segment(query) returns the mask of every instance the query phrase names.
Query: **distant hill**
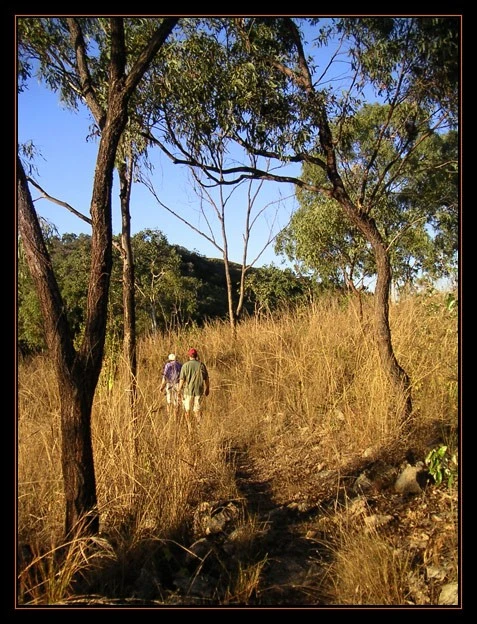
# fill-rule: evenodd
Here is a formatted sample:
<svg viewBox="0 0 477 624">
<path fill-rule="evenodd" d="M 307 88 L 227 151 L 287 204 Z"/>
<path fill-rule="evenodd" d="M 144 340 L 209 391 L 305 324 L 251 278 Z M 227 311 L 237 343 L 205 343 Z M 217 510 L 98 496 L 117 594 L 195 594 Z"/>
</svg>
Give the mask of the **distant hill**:
<svg viewBox="0 0 477 624">
<path fill-rule="evenodd" d="M 227 292 L 224 261 L 217 258 L 208 258 L 178 245 L 171 245 L 181 257 L 181 272 L 183 276 L 192 277 L 199 279 L 202 285 L 199 294 L 199 307 L 198 316 L 203 319 L 226 318 L 228 313 Z M 229 262 L 231 277 L 234 287 L 234 295 L 238 295 L 238 291 L 240 283 L 241 265 L 237 263 Z M 245 305 L 245 310 L 252 312 L 254 307 L 250 303 Z M 252 273 L 258 269 L 251 267 L 248 272 Z"/>
</svg>

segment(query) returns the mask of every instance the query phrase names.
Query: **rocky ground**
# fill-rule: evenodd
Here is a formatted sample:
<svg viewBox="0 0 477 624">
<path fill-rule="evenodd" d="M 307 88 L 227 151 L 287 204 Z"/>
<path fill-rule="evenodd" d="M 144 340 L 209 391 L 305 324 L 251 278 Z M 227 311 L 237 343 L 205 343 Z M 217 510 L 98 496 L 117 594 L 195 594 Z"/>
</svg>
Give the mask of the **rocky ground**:
<svg viewBox="0 0 477 624">
<path fill-rule="evenodd" d="M 313 457 L 309 457 L 309 465 L 299 460 L 290 474 L 291 465 L 287 463 L 287 475 L 280 475 L 280 468 L 267 462 L 252 461 L 247 453 L 238 451 L 235 456 L 237 484 L 244 497 L 249 511 L 262 519 L 266 528 L 262 544 L 257 546 L 267 553 L 267 562 L 261 571 L 261 580 L 254 600 L 260 605 L 303 606 L 321 606 L 329 604 L 330 597 L 325 579 L 333 553 L 328 546 L 333 543 L 335 528 L 344 514 L 365 529 L 375 526 L 399 549 L 412 552 L 414 565 L 409 581 L 409 605 L 458 604 L 458 589 L 451 581 L 457 578 L 457 564 L 458 488 L 436 487 L 420 463 L 415 466 L 406 462 L 400 467 L 394 467 L 381 461 L 364 461 L 347 471 L 346 479 L 329 470 L 321 470 Z"/>
<path fill-rule="evenodd" d="M 380 460 L 363 459 L 338 472 L 319 464 L 313 454 L 296 453 L 295 459 L 275 463 L 266 458 L 254 457 L 244 448 L 230 451 L 229 461 L 233 467 L 239 496 L 233 500 L 202 500 L 196 505 L 189 546 L 173 553 L 168 561 L 157 562 L 156 567 L 142 570 L 127 598 L 111 599 L 89 594 L 67 602 L 69 606 L 117 606 L 182 608 L 205 607 L 315 608 L 336 606 L 340 604 L 331 590 L 330 573 L 338 529 L 344 518 L 362 531 L 378 529 L 396 549 L 410 553 L 412 562 L 406 585 L 406 606 L 459 606 L 458 569 L 459 500 L 457 487 L 450 488 L 433 483 L 423 465 L 410 457 L 399 466 Z M 228 584 L 232 578 L 237 579 L 241 570 L 245 576 L 242 589 L 236 583 L 232 594 Z M 253 518 L 254 530 L 244 529 L 244 517 Z"/>
</svg>

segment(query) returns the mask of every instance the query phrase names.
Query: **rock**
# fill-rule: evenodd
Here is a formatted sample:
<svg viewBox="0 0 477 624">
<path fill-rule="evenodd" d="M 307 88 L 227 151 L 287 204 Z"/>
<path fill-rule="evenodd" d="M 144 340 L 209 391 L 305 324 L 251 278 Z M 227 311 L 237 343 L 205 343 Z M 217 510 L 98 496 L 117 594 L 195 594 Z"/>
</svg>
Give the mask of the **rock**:
<svg viewBox="0 0 477 624">
<path fill-rule="evenodd" d="M 421 472 L 421 468 L 418 466 L 413 466 L 407 465 L 399 476 L 394 486 L 396 491 L 397 492 L 403 495 L 418 494 L 422 492 L 422 489 L 418 482 L 417 477 L 418 473 Z"/>
<path fill-rule="evenodd" d="M 354 486 L 354 490 L 359 493 L 360 492 L 368 492 L 372 490 L 373 486 L 373 482 L 369 479 L 365 473 L 361 473 L 355 481 Z"/>
<path fill-rule="evenodd" d="M 437 566 L 430 565 L 426 567 L 426 575 L 428 579 L 434 579 L 438 581 L 442 581 L 445 579 L 446 575 L 446 571 L 444 568 Z"/>
<path fill-rule="evenodd" d="M 220 533 L 225 530 L 226 525 L 238 519 L 240 514 L 241 509 L 236 501 L 222 501 L 218 502 L 202 502 L 198 507 L 194 515 L 194 531 L 197 536 L 210 535 Z"/>
<path fill-rule="evenodd" d="M 450 583 L 443 586 L 439 595 L 438 604 L 443 605 L 458 605 L 458 583 Z"/>
<path fill-rule="evenodd" d="M 393 516 L 389 515 L 379 514 L 375 514 L 364 518 L 364 522 L 368 530 L 383 526 L 389 523 L 393 520 Z"/>
</svg>

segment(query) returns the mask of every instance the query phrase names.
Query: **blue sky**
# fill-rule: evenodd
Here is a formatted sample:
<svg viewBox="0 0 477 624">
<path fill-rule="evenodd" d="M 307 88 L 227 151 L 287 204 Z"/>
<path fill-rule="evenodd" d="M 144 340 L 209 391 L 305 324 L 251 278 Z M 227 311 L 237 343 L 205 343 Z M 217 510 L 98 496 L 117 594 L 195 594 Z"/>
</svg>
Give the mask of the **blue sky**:
<svg viewBox="0 0 477 624">
<path fill-rule="evenodd" d="M 91 119 L 86 109 L 73 113 L 62 105 L 57 94 L 50 91 L 33 79 L 26 91 L 18 95 L 18 140 L 20 144 L 30 140 L 41 155 L 34 160 L 38 171 L 33 177 L 49 195 L 68 204 L 88 217 L 98 144 L 96 140 L 87 140 Z M 170 244 L 177 244 L 208 257 L 223 257 L 218 249 L 159 205 L 148 190 L 141 184 L 134 184 L 131 200 L 131 225 L 133 234 L 148 228 L 162 230 Z M 166 156 L 158 153 L 155 158 L 154 185 L 160 200 L 180 214 L 197 228 L 204 231 L 205 223 L 199 208 L 199 199 L 192 189 L 187 167 L 170 163 Z M 296 206 L 293 187 L 289 185 L 265 182 L 255 205 L 255 210 L 286 196 L 290 198 L 268 208 L 251 231 L 247 262 L 252 262 L 268 240 L 271 228 L 274 234 L 288 222 L 291 212 Z M 50 221 L 60 233 L 91 233 L 89 225 L 61 206 L 43 198 L 35 188 L 30 187 L 38 214 Z M 244 210 L 244 195 L 235 193 L 226 212 L 229 260 L 241 263 L 243 254 Z M 117 177 L 113 189 L 113 233 L 120 234 L 121 226 Z M 274 263 L 281 266 L 284 259 L 275 255 L 272 243 L 254 266 Z M 216 240 L 222 245 L 221 233 L 216 226 Z M 210 223 L 219 225 L 210 212 Z"/>
</svg>

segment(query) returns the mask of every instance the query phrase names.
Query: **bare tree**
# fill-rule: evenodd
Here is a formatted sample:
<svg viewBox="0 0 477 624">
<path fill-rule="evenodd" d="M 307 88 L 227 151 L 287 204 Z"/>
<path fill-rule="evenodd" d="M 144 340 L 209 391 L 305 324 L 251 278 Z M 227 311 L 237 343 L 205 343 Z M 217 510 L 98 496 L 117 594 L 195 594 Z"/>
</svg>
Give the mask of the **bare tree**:
<svg viewBox="0 0 477 624">
<path fill-rule="evenodd" d="M 245 179 L 226 190 L 226 185 L 222 184 L 210 183 L 210 178 L 199 169 L 189 167 L 193 189 L 199 200 L 199 210 L 203 227 L 195 225 L 192 220 L 164 203 L 159 197 L 150 176 L 143 176 L 142 181 L 153 196 L 158 204 L 209 242 L 223 255 L 228 305 L 228 315 L 233 337 L 236 337 L 236 324 L 242 314 L 245 294 L 245 277 L 250 268 L 254 266 L 266 250 L 275 240 L 279 232 L 276 227 L 277 216 L 281 203 L 287 198 L 281 198 L 259 205 L 260 195 L 263 188 L 264 180 Z M 232 232 L 234 237 L 241 235 L 243 243 L 238 292 L 236 297 L 230 269 L 231 264 L 229 250 L 230 230 L 227 226 L 227 218 L 232 210 L 237 211 L 237 207 L 233 208 L 230 205 L 235 198 L 243 215 L 243 232 Z M 253 229 L 266 215 L 271 206 L 276 206 L 269 225 L 267 237 L 251 261 L 249 259 L 249 246 Z M 215 152 L 215 160 L 219 167 L 225 167 L 225 160 L 223 150 L 219 149 Z M 258 158 L 250 153 L 250 167 L 256 167 Z M 241 190 L 245 190 L 243 194 L 237 198 Z M 268 164 L 264 167 L 268 171 Z"/>
</svg>

